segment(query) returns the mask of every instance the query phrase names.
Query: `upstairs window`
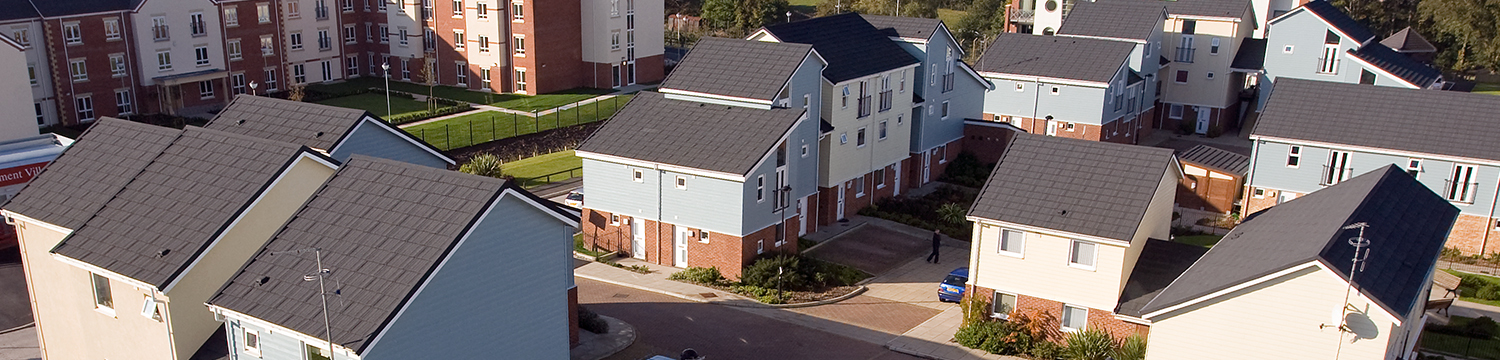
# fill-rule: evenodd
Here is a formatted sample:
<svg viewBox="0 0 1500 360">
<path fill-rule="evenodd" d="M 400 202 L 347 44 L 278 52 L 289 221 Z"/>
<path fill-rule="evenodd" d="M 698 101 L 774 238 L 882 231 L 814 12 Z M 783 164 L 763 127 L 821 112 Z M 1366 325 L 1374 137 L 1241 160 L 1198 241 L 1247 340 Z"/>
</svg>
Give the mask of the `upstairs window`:
<svg viewBox="0 0 1500 360">
<path fill-rule="evenodd" d="M 1069 266 L 1089 270 L 1093 270 L 1095 267 L 1097 245 L 1093 243 L 1079 240 L 1073 240 L 1070 250 Z"/>
<path fill-rule="evenodd" d="M 1002 229 L 999 239 L 999 243 L 997 247 L 998 252 L 1002 254 L 1010 255 L 1019 257 L 1024 255 L 1025 237 L 1025 233 L 1020 231 L 1007 229 Z"/>
<path fill-rule="evenodd" d="M 1298 168 L 1300 164 L 1301 146 L 1294 146 L 1289 146 L 1289 151 L 1287 161 L 1287 167 Z"/>
<path fill-rule="evenodd" d="M 112 293 L 110 286 L 110 281 L 106 278 L 100 275 L 91 273 L 91 280 L 94 297 L 95 308 L 102 311 L 113 312 L 114 308 Z"/>
</svg>

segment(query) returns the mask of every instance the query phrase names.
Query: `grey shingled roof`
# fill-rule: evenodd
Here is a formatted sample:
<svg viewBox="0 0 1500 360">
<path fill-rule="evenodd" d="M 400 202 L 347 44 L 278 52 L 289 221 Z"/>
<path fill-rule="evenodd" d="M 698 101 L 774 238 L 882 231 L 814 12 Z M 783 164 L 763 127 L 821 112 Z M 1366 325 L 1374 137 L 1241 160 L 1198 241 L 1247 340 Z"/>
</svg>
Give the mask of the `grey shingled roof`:
<svg viewBox="0 0 1500 360">
<path fill-rule="evenodd" d="M 938 19 L 861 14 L 864 19 L 884 34 L 890 37 L 898 37 L 922 39 L 930 39 L 943 22 Z"/>
<path fill-rule="evenodd" d="M 1131 241 L 1161 183 L 1174 162 L 1171 149 L 1118 144 L 1031 134 L 1016 134 L 1000 159 L 968 214 L 970 216 L 1125 241 Z"/>
<path fill-rule="evenodd" d="M 1150 239 L 1145 245 L 1140 254 L 1121 294 L 1115 313 L 1135 317 L 1143 315 L 1140 310 L 1210 249 L 1199 246 L 1155 239 Z"/>
<path fill-rule="evenodd" d="M 1243 176 L 1247 173 L 1249 162 L 1249 157 L 1244 155 L 1206 145 L 1200 144 L 1180 153 L 1178 158 L 1183 162 L 1189 162 L 1221 172 Z"/>
<path fill-rule="evenodd" d="M 331 278 L 341 285 L 339 298 L 328 302 L 334 342 L 362 351 L 432 272 L 503 190 L 514 187 L 502 180 L 364 156 L 354 156 L 323 184 L 274 237 L 207 302 L 315 337 L 326 338 L 322 309 L 316 284 L 304 282 L 301 277 L 315 267 L 315 253 L 278 253 L 319 247 L 324 267 L 332 270 Z"/>
<path fill-rule="evenodd" d="M 1406 53 L 1410 52 L 1413 53 L 1436 52 L 1436 47 L 1409 26 L 1382 40 L 1380 43 L 1399 52 Z"/>
<path fill-rule="evenodd" d="M 367 111 L 332 106 L 249 95 L 239 95 L 204 127 L 206 128 L 261 138 L 293 143 L 330 151 L 334 145 L 366 115 Z"/>
<path fill-rule="evenodd" d="M 1370 31 L 1367 27 L 1360 23 L 1326 0 L 1313 0 L 1301 6 L 1351 38 L 1356 43 L 1362 44 L 1376 36 Z"/>
<path fill-rule="evenodd" d="M 1500 139 L 1500 127 L 1492 126 L 1492 120 L 1500 111 L 1500 97 L 1484 94 L 1399 88 L 1305 80 L 1283 77 L 1277 80 L 1263 112 L 1252 131 L 1253 135 L 1351 145 L 1490 160 L 1500 160 L 1500 147 L 1495 146 L 1495 139 Z"/>
<path fill-rule="evenodd" d="M 846 13 L 768 26 L 763 29 L 781 41 L 812 45 L 829 64 L 823 73 L 824 77 L 835 84 L 859 77 L 871 75 L 915 64 L 919 61 L 856 13 Z"/>
<path fill-rule="evenodd" d="M 1365 174 L 1252 215 L 1228 234 L 1143 309 L 1143 313 L 1155 312 L 1295 266 L 1316 261 L 1348 281 L 1354 249 L 1346 240 L 1360 235 L 1357 229 L 1341 229 L 1346 225 L 1362 222 L 1369 224 L 1363 235 L 1371 243 L 1363 269 L 1353 280 L 1356 287 L 1382 307 L 1399 318 L 1407 318 L 1413 306 L 1427 297 L 1423 290 L 1428 272 L 1432 270 L 1459 210 L 1397 167 L 1389 165 L 1384 168 Z"/>
<path fill-rule="evenodd" d="M 780 43 L 721 38 L 704 37 L 692 48 L 662 84 L 662 88 L 754 99 L 772 100 L 777 96 L 812 49 L 812 45 L 789 43 Z"/>
<path fill-rule="evenodd" d="M 90 219 L 53 249 L 55 253 L 85 262 L 161 288 L 172 281 L 235 217 L 255 200 L 299 154 L 311 150 L 301 146 L 189 126 L 139 172 Z"/>
<path fill-rule="evenodd" d="M 1354 56 L 1419 87 L 1426 88 L 1441 78 L 1441 72 L 1404 54 L 1399 53 L 1392 49 L 1380 44 L 1369 44 L 1358 49 L 1349 51 L 1350 55 Z"/>
<path fill-rule="evenodd" d="M 98 120 L 66 150 L 33 178 L 19 194 L 3 206 L 6 210 L 55 225 L 75 230 L 81 227 L 174 140 L 181 131 L 169 128 L 106 117 Z"/>
<path fill-rule="evenodd" d="M 1057 35 L 1076 35 L 1147 41 L 1154 32 L 1162 28 L 1160 22 L 1166 15 L 1163 2 L 1154 0 L 1103 0 L 1099 1 L 1077 1 L 1058 31 Z"/>
<path fill-rule="evenodd" d="M 577 150 L 733 174 L 747 174 L 777 143 L 806 111 L 800 108 L 779 108 L 767 110 L 666 99 L 659 92 L 641 92 L 579 146 Z"/>
<path fill-rule="evenodd" d="M 1241 18 L 1250 8 L 1251 0 L 1177 0 L 1164 2 L 1170 15 L 1179 15 L 1213 17 L 1234 18 Z"/>
<path fill-rule="evenodd" d="M 1129 58 L 1134 48 L 1134 43 L 1121 41 L 1011 33 L 1001 33 L 993 42 L 974 67 L 977 71 L 1030 76 L 1037 76 L 1108 83 Z"/>
<path fill-rule="evenodd" d="M 1265 62 L 1265 51 L 1267 47 L 1267 39 L 1261 39 L 1247 38 L 1242 40 L 1241 44 L 1231 64 L 1231 69 L 1257 70 L 1262 70 Z"/>
</svg>

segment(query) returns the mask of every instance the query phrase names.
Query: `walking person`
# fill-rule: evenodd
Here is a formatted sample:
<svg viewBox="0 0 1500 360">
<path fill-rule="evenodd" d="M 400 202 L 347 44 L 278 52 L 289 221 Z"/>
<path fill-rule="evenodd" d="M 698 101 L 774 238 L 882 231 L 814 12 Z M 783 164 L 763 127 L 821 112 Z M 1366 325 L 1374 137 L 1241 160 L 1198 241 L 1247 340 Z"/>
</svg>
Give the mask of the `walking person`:
<svg viewBox="0 0 1500 360">
<path fill-rule="evenodd" d="M 935 229 L 932 238 L 931 242 L 932 246 L 932 250 L 926 261 L 930 263 L 937 264 L 939 260 L 939 248 L 941 244 L 941 234 L 940 230 Z"/>
</svg>

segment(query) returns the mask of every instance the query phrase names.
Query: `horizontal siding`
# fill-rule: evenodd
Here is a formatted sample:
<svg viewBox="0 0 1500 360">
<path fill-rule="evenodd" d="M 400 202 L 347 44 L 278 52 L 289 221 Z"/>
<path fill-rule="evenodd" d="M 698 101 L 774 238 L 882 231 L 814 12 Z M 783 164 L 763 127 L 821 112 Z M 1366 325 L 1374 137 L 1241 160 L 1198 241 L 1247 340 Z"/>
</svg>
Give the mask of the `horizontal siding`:
<svg viewBox="0 0 1500 360">
<path fill-rule="evenodd" d="M 995 114 L 1033 118 L 1044 118 L 1050 114 L 1055 120 L 1095 125 L 1101 125 L 1103 120 L 1105 89 L 1101 88 L 1022 81 L 1024 87 L 1022 91 L 1016 91 L 1016 81 L 994 78 L 990 78 L 997 88 L 985 94 L 983 112 Z M 1050 89 L 1054 86 L 1059 87 L 1059 93 L 1053 96 Z"/>
<path fill-rule="evenodd" d="M 601 161 L 586 158 L 582 160 L 583 176 L 583 189 L 585 193 L 585 207 L 611 213 L 635 217 L 657 218 L 659 201 L 657 191 L 659 178 L 648 168 Z M 632 170 L 638 169 L 644 172 L 643 182 L 632 181 Z"/>
<path fill-rule="evenodd" d="M 1188 360 L 1225 358 L 1225 354 L 1245 354 L 1249 357 L 1263 359 L 1387 359 L 1386 349 L 1405 338 L 1406 332 L 1394 324 L 1386 313 L 1363 297 L 1356 295 L 1348 303 L 1369 315 L 1353 315 L 1364 320 L 1350 321 L 1350 327 L 1366 337 L 1351 342 L 1348 336 L 1340 340 L 1340 332 L 1334 327 L 1319 328 L 1324 325 L 1339 324 L 1335 320 L 1344 304 L 1346 284 L 1324 270 L 1316 267 L 1291 274 L 1154 319 L 1148 339 L 1147 360 Z"/>
<path fill-rule="evenodd" d="M 1324 74 L 1318 73 L 1320 57 L 1323 57 L 1325 35 L 1331 28 L 1310 11 L 1301 11 L 1292 16 L 1283 19 L 1270 27 L 1267 37 L 1267 48 L 1264 65 L 1268 78 L 1275 79 L 1281 77 L 1349 83 L 1358 83 L 1360 66 L 1344 54 L 1348 50 L 1356 48 L 1358 44 L 1355 40 L 1341 39 L 1338 54 L 1341 58 L 1338 72 L 1334 74 Z M 1284 50 L 1286 46 L 1292 46 L 1292 52 L 1287 54 Z"/>
<path fill-rule="evenodd" d="M 648 170 L 646 176 L 661 176 L 661 220 L 667 223 L 712 231 L 727 234 L 741 234 L 743 230 L 742 205 L 745 183 L 668 171 L 653 172 Z M 675 180 L 679 176 L 684 177 L 686 182 L 686 189 L 676 189 Z M 646 218 L 656 218 L 655 214 L 646 214 Z M 767 176 L 767 183 L 771 185 L 771 177 Z"/>
<path fill-rule="evenodd" d="M 571 276 L 570 257 L 572 227 L 512 195 L 500 199 L 488 216 L 476 225 L 471 234 L 407 306 L 404 313 L 388 326 L 385 334 L 365 351 L 365 360 L 442 358 L 453 359 L 472 359 L 500 357 L 522 359 L 562 359 L 568 356 L 568 291 Z"/>
<path fill-rule="evenodd" d="M 1117 302 L 1122 281 L 1127 248 L 1119 246 L 1097 243 L 1096 270 L 1086 270 L 1069 267 L 1071 239 L 1026 232 L 1023 259 L 997 253 L 1001 226 L 979 226 L 977 239 L 972 246 L 977 268 L 971 268 L 972 283 L 977 286 L 1100 309 L 1114 309 Z"/>
<path fill-rule="evenodd" d="M 342 162 L 347 160 L 353 154 L 365 155 L 437 168 L 446 168 L 449 164 L 443 159 L 424 148 L 380 126 L 368 123 L 363 123 L 344 139 L 331 153 L 331 157 Z"/>
<path fill-rule="evenodd" d="M 1296 168 L 1285 166 L 1291 144 L 1267 141 L 1256 142 L 1256 158 L 1250 186 L 1283 190 L 1304 194 L 1321 189 L 1324 167 L 1328 162 L 1332 149 L 1302 145 L 1300 165 Z M 1494 200 L 1497 181 L 1500 177 L 1500 167 L 1476 165 L 1474 180 L 1479 184 L 1472 204 L 1453 203 L 1464 214 L 1488 217 L 1490 207 Z M 1412 158 L 1385 154 L 1351 151 L 1347 161 L 1356 176 L 1380 169 L 1393 164 L 1404 169 Z M 1421 159 L 1421 168 L 1416 178 L 1435 193 L 1443 194 L 1452 175 L 1455 162 L 1431 159 Z"/>
</svg>

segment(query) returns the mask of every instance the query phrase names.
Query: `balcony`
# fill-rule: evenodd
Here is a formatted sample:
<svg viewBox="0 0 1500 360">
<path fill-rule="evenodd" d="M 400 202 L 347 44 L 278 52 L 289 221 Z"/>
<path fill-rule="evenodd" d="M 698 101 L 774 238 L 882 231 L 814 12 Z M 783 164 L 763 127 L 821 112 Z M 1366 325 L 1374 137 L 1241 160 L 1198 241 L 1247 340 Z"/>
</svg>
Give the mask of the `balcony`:
<svg viewBox="0 0 1500 360">
<path fill-rule="evenodd" d="M 1449 179 L 1445 181 L 1445 188 L 1442 194 L 1445 199 L 1454 202 L 1466 204 L 1473 204 L 1475 200 L 1475 194 L 1478 189 L 1479 182 L 1466 182 Z"/>
<path fill-rule="evenodd" d="M 317 20 L 325 20 L 329 19 L 329 8 L 325 5 L 319 5 L 315 7 L 315 15 Z"/>
<path fill-rule="evenodd" d="M 191 35 L 195 37 L 205 36 L 207 28 L 203 21 L 192 21 L 190 23 Z"/>
<path fill-rule="evenodd" d="M 1177 47 L 1176 57 L 1175 61 L 1182 63 L 1192 63 L 1195 54 L 1196 48 L 1192 47 Z"/>
<path fill-rule="evenodd" d="M 892 108 L 893 98 L 893 92 L 890 90 L 886 90 L 880 93 L 880 102 L 879 111 L 882 112 L 888 111 Z"/>
<path fill-rule="evenodd" d="M 168 25 L 162 24 L 152 26 L 152 31 L 154 41 L 165 41 L 170 39 L 169 30 Z"/>
<path fill-rule="evenodd" d="M 857 117 L 860 118 L 868 117 L 871 113 L 871 96 L 863 96 L 858 98 L 858 113 Z"/>
<path fill-rule="evenodd" d="M 1337 75 L 1341 59 L 1336 57 L 1330 58 L 1326 57 L 1322 57 L 1318 59 L 1319 68 L 1315 72 L 1319 74 Z"/>
<path fill-rule="evenodd" d="M 1328 165 L 1323 165 L 1323 169 L 1322 176 L 1320 180 L 1320 185 L 1325 186 L 1329 186 L 1336 185 L 1341 182 L 1348 179 L 1354 172 L 1353 167 L 1336 167 Z"/>
<path fill-rule="evenodd" d="M 1028 10 L 1018 9 L 1009 9 L 1009 21 L 1013 23 L 1024 24 L 1034 24 L 1035 9 Z"/>
<path fill-rule="evenodd" d="M 943 85 L 942 92 L 945 93 L 953 91 L 954 85 L 955 74 L 950 72 L 950 73 L 943 75 L 942 78 Z"/>
</svg>

